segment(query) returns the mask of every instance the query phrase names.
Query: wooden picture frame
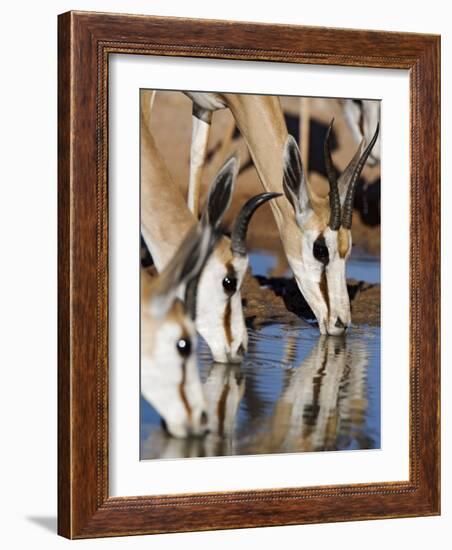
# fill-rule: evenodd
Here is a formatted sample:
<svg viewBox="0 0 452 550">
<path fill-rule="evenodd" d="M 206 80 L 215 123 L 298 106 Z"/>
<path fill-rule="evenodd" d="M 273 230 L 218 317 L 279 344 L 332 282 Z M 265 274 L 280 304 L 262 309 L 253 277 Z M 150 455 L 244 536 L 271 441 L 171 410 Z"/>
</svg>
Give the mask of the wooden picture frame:
<svg viewBox="0 0 452 550">
<path fill-rule="evenodd" d="M 440 373 L 439 369 L 440 323 L 440 37 L 431 35 L 213 21 L 83 12 L 69 12 L 59 16 L 58 60 L 58 205 L 59 213 L 58 274 L 59 311 L 58 322 L 58 532 L 65 537 L 78 538 L 249 527 L 433 515 L 440 513 Z M 138 497 L 110 497 L 108 490 L 108 267 L 108 67 L 110 53 L 271 61 L 292 63 L 406 69 L 410 75 L 410 196 L 410 434 L 409 481 L 217 493 Z"/>
</svg>

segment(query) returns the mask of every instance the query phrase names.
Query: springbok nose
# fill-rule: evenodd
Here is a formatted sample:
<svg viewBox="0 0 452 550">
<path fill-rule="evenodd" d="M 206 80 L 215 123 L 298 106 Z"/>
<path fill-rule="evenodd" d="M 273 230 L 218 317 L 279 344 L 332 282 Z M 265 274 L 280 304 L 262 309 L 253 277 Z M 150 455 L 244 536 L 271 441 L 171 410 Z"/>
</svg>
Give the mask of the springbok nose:
<svg viewBox="0 0 452 550">
<path fill-rule="evenodd" d="M 246 350 L 243 344 L 240 344 L 235 353 L 228 351 L 226 351 L 227 362 L 230 363 L 239 363 L 243 360 Z"/>
<path fill-rule="evenodd" d="M 243 344 L 241 343 L 238 348 L 237 353 L 237 355 L 241 356 L 242 358 L 245 353 L 245 349 Z"/>
<path fill-rule="evenodd" d="M 164 417 L 160 418 L 160 422 L 161 426 L 165 433 L 169 435 L 169 432 L 167 424 L 164 418 L 162 418 Z"/>
<path fill-rule="evenodd" d="M 203 426 L 207 425 L 208 421 L 208 416 L 206 412 L 207 411 L 202 411 L 200 418 L 200 422 L 201 426 Z"/>
<path fill-rule="evenodd" d="M 199 420 L 199 426 L 188 426 L 188 436 L 197 438 L 206 436 L 210 431 L 208 425 L 208 416 L 206 412 L 202 410 Z"/>
<path fill-rule="evenodd" d="M 341 317 L 337 317 L 335 324 L 335 327 L 344 329 L 345 330 L 347 329 L 347 325 L 343 323 L 343 321 L 339 318 Z"/>
</svg>

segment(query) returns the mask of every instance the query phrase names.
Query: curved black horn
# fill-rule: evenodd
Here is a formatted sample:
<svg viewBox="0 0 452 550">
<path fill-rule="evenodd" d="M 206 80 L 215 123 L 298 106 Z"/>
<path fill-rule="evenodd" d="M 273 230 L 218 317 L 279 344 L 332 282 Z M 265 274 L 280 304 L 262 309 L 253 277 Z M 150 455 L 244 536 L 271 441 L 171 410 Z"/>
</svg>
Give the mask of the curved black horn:
<svg viewBox="0 0 452 550">
<path fill-rule="evenodd" d="M 247 254 L 246 241 L 246 237 L 248 226 L 252 216 L 257 208 L 269 200 L 283 195 L 280 193 L 270 192 L 268 193 L 263 193 L 255 196 L 249 199 L 242 208 L 239 213 L 234 224 L 231 235 L 231 249 L 233 253 L 240 256 L 244 256 Z"/>
<path fill-rule="evenodd" d="M 339 192 L 336 171 L 332 161 L 329 139 L 332 128 L 335 119 L 333 118 L 328 128 L 324 143 L 324 156 L 327 175 L 329 183 L 330 218 L 328 224 L 332 230 L 339 230 L 341 223 L 341 209 Z"/>
<path fill-rule="evenodd" d="M 363 152 L 350 179 L 348 186 L 346 195 L 344 200 L 342 216 L 342 226 L 346 229 L 351 229 L 354 198 L 357 182 L 366 161 L 377 139 L 379 131 L 379 123 L 378 123 L 374 134 L 371 140 Z"/>
</svg>

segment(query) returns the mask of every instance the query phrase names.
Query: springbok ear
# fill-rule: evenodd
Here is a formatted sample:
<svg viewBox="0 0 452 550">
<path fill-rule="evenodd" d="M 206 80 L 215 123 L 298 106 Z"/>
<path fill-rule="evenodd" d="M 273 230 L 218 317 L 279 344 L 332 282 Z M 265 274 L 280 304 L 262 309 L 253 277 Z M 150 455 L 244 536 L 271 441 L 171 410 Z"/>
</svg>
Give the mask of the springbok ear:
<svg viewBox="0 0 452 550">
<path fill-rule="evenodd" d="M 296 214 L 300 214 L 309 207 L 309 200 L 305 175 L 301 160 L 300 152 L 297 144 L 293 136 L 289 135 L 285 145 L 283 156 L 283 189 L 287 198 L 292 205 Z"/>
<path fill-rule="evenodd" d="M 152 286 L 151 299 L 151 311 L 157 317 L 163 317 L 168 311 L 176 298 L 179 288 L 185 284 L 187 297 L 187 289 L 191 287 L 190 298 L 196 300 L 196 293 L 197 283 L 207 260 L 212 252 L 219 237 L 219 232 L 204 221 L 200 221 L 188 233 L 171 260 L 157 278 Z M 196 310 L 195 303 L 186 304 L 186 309 L 194 320 Z"/>
<path fill-rule="evenodd" d="M 210 188 L 205 212 L 208 221 L 213 227 L 217 228 L 220 224 L 223 217 L 231 202 L 234 186 L 237 176 L 239 165 L 238 157 L 233 156 L 225 163 L 216 176 Z"/>
</svg>

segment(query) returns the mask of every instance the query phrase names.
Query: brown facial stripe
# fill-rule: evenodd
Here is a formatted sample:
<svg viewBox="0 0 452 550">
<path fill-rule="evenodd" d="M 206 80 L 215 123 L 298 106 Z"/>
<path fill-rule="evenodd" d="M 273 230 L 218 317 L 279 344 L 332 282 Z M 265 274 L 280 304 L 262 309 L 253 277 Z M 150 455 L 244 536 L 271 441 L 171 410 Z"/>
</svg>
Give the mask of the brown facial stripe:
<svg viewBox="0 0 452 550">
<path fill-rule="evenodd" d="M 191 418 L 192 411 L 185 393 L 186 371 L 186 363 L 187 362 L 183 361 L 182 366 L 182 379 L 180 384 L 179 385 L 179 393 L 185 409 L 189 418 Z"/>
<path fill-rule="evenodd" d="M 338 251 L 340 258 L 344 259 L 349 250 L 349 242 L 350 244 L 349 235 L 349 230 L 342 227 L 338 230 L 337 241 Z"/>
<path fill-rule="evenodd" d="M 305 406 L 303 416 L 307 422 L 306 421 L 303 437 L 308 437 L 314 430 L 320 410 L 319 400 L 321 389 L 325 374 L 327 362 L 327 352 L 325 348 L 324 352 L 324 356 L 320 367 L 313 378 L 313 396 L 311 404 Z"/>
<path fill-rule="evenodd" d="M 228 299 L 225 310 L 224 317 L 223 321 L 226 338 L 229 345 L 229 347 L 232 343 L 232 339 L 231 318 L 231 303 L 230 299 Z"/>
<path fill-rule="evenodd" d="M 226 384 L 224 387 L 218 403 L 217 409 L 218 419 L 218 435 L 222 436 L 224 433 L 224 424 L 226 408 L 227 395 L 228 395 L 230 388 L 229 384 Z"/>
<path fill-rule="evenodd" d="M 326 274 L 325 269 L 323 269 L 320 280 L 319 287 L 327 307 L 328 312 L 329 314 L 330 308 L 328 289 L 328 286 Z"/>
<path fill-rule="evenodd" d="M 168 321 L 175 323 L 180 325 L 181 329 L 181 338 L 188 338 L 188 333 L 186 328 L 185 323 L 186 316 L 183 301 L 176 299 L 173 304 L 171 308 L 168 312 L 166 317 Z"/>
<path fill-rule="evenodd" d="M 179 394 L 183 403 L 185 409 L 189 418 L 191 418 L 192 411 L 185 392 L 186 374 L 186 363 L 185 359 L 182 363 L 182 377 L 181 381 L 179 385 Z M 182 329 L 180 337 L 182 339 L 190 339 L 189 335 L 185 326 L 182 326 Z"/>
<path fill-rule="evenodd" d="M 226 305 L 223 321 L 226 338 L 229 346 L 232 344 L 232 338 L 231 315 L 231 302 L 230 300 L 231 296 L 229 296 Z M 227 262 L 226 267 L 227 273 L 227 277 L 232 278 L 237 278 L 236 270 L 235 269 L 231 262 Z"/>
</svg>

